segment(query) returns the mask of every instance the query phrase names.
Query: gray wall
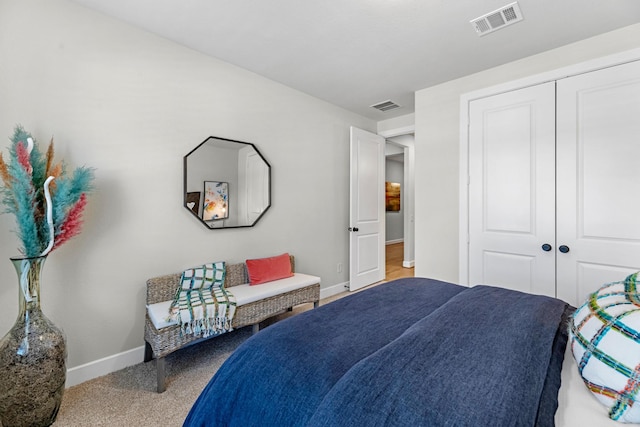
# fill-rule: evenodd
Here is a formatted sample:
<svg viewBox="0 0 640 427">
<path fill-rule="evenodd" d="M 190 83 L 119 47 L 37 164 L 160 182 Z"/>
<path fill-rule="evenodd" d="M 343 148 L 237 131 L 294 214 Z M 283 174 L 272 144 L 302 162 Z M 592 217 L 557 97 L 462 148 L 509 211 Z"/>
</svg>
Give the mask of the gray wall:
<svg viewBox="0 0 640 427">
<path fill-rule="evenodd" d="M 8 137 L 19 122 L 44 145 L 55 136 L 57 157 L 73 167 L 85 164 L 96 168 L 96 191 L 89 199 L 83 233 L 51 254 L 44 268 L 41 303 L 46 314 L 67 333 L 70 368 L 143 346 L 146 278 L 178 271 L 207 261 L 225 260 L 231 262 L 288 252 L 296 255 L 298 270 L 321 276 L 323 289 L 348 281 L 348 271 L 336 273 L 336 263 L 348 264 L 348 217 L 349 125 L 376 132 L 377 123 L 249 72 L 208 57 L 63 0 L 0 0 L 0 140 L 0 149 L 7 158 Z M 272 166 L 272 206 L 254 229 L 208 230 L 182 206 L 183 156 L 210 135 L 254 143 Z M 8 257 L 18 255 L 13 216 L 0 215 L 0 302 L 0 336 L 7 332 L 17 316 L 17 278 Z"/>
</svg>

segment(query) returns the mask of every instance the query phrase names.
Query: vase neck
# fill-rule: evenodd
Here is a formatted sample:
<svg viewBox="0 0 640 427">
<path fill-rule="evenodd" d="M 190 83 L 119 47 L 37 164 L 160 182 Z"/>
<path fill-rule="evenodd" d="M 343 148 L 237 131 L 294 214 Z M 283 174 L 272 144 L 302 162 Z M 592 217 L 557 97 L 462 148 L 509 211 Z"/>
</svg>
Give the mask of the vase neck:
<svg viewBox="0 0 640 427">
<path fill-rule="evenodd" d="M 20 316 L 31 311 L 40 309 L 40 281 L 42 268 L 46 259 L 46 256 L 42 257 L 20 258 L 10 258 L 18 276 L 19 293 L 18 291 Z"/>
</svg>

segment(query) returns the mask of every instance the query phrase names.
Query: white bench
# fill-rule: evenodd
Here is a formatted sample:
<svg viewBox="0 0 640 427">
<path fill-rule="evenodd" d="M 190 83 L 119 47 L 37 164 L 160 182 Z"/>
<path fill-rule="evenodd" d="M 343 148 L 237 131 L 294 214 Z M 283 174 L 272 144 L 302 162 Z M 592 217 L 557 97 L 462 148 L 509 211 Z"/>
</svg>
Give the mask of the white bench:
<svg viewBox="0 0 640 427">
<path fill-rule="evenodd" d="M 259 322 L 303 303 L 314 303 L 314 308 L 318 306 L 320 290 L 320 277 L 295 272 L 294 256 L 290 256 L 294 276 L 250 287 L 245 264 L 233 264 L 226 267 L 225 285 L 236 298 L 236 309 L 232 323 L 233 328 L 253 325 L 253 333 L 259 332 Z M 157 389 L 159 393 L 165 391 L 165 356 L 189 344 L 215 337 L 202 338 L 191 334 L 182 334 L 177 321 L 167 321 L 168 310 L 180 282 L 181 272 L 149 279 L 147 283 L 147 310 L 145 326 L 145 362 L 156 359 L 157 381 Z"/>
</svg>

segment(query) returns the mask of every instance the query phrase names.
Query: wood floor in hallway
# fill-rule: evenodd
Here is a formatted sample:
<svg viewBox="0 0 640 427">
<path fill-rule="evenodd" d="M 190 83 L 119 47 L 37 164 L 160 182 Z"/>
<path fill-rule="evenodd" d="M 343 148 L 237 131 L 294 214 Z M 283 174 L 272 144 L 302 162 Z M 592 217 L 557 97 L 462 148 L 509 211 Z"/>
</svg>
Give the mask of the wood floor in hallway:
<svg viewBox="0 0 640 427">
<path fill-rule="evenodd" d="M 367 286 L 353 292 L 359 292 L 392 280 L 407 277 L 414 277 L 414 268 L 406 268 L 402 267 L 404 246 L 402 242 L 393 244 L 386 245 L 386 266 L 385 264 L 386 271 L 386 275 L 384 280 Z M 327 303 L 345 296 L 352 292 L 350 291 L 346 291 L 324 299 L 322 303 Z"/>
<path fill-rule="evenodd" d="M 414 277 L 414 267 L 406 268 L 402 266 L 403 260 L 403 255 L 404 243 L 397 243 L 386 245 L 386 273 L 385 280 L 388 281 L 405 277 Z"/>
</svg>

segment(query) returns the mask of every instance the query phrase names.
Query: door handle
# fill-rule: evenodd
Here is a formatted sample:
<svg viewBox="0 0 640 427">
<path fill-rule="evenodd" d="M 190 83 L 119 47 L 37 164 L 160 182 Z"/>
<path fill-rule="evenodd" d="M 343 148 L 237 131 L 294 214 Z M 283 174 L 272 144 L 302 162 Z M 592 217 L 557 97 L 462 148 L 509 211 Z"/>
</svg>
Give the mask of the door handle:
<svg viewBox="0 0 640 427">
<path fill-rule="evenodd" d="M 558 248 L 561 253 L 567 253 L 571 250 L 570 249 L 569 247 L 565 245 L 562 245 Z"/>
<path fill-rule="evenodd" d="M 548 252 L 552 250 L 552 246 L 550 244 L 546 243 L 541 246 L 541 247 L 543 251 Z"/>
<path fill-rule="evenodd" d="M 360 230 L 356 227 L 350 227 L 349 226 L 348 231 L 353 232 L 357 232 Z"/>
</svg>

